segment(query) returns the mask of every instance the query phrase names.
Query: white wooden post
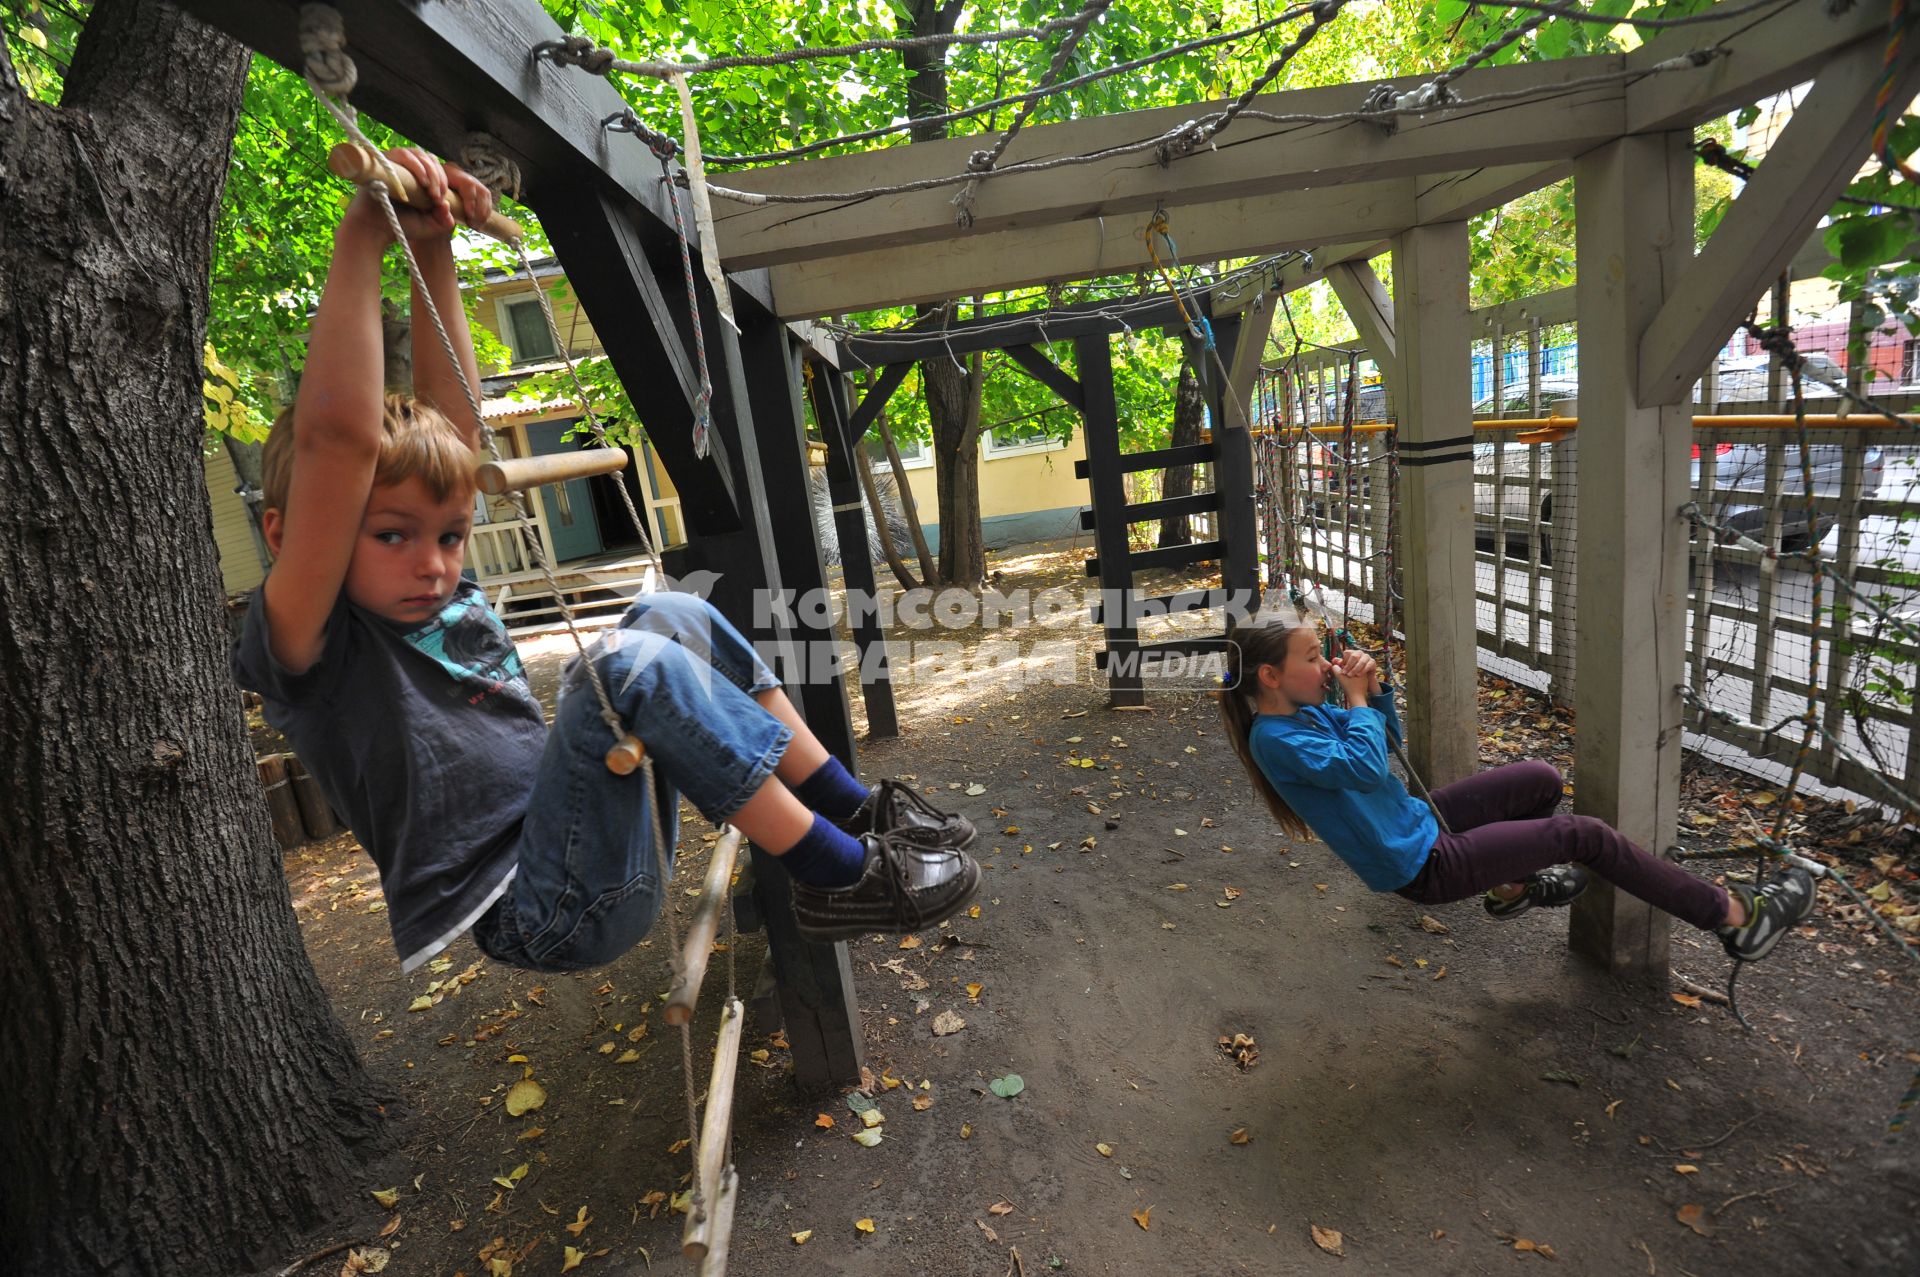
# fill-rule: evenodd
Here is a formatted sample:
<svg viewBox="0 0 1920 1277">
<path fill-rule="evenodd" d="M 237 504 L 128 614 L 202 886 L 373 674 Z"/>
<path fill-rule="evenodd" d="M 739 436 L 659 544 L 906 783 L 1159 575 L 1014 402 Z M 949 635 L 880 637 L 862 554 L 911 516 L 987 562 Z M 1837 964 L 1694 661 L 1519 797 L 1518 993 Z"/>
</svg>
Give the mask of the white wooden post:
<svg viewBox="0 0 1920 1277">
<path fill-rule="evenodd" d="M 1413 227 L 1394 239 L 1393 290 L 1399 377 L 1400 447 L 1409 755 L 1428 786 L 1440 786 L 1470 775 L 1477 769 L 1475 575 L 1473 511 L 1468 239 L 1465 221 Z"/>
<path fill-rule="evenodd" d="M 1578 583 L 1575 809 L 1613 824 L 1637 844 L 1658 854 L 1673 844 L 1682 754 L 1682 702 L 1676 687 L 1684 680 L 1687 523 L 1679 511 L 1688 498 L 1692 370 L 1664 385 L 1665 403 L 1641 403 L 1643 338 L 1693 256 L 1693 161 L 1686 132 L 1625 137 L 1582 156 L 1576 163 L 1579 364 Z M 1570 945 L 1619 976 L 1662 982 L 1667 973 L 1670 917 L 1596 879 L 1572 912 Z"/>
</svg>

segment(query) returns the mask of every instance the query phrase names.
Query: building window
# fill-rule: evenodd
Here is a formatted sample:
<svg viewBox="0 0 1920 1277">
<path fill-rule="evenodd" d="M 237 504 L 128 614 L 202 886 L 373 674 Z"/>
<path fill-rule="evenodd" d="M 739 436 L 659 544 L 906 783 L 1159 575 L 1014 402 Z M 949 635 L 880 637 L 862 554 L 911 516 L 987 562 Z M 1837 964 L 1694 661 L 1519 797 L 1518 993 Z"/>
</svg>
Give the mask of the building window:
<svg viewBox="0 0 1920 1277">
<path fill-rule="evenodd" d="M 903 439 L 896 436 L 894 441 L 904 469 L 923 468 L 932 464 L 930 441 L 923 439 Z M 885 468 L 889 466 L 884 443 L 876 430 L 868 434 L 862 441 L 862 447 L 870 465 Z"/>
<path fill-rule="evenodd" d="M 502 330 L 511 348 L 516 364 L 556 358 L 559 353 L 537 297 L 502 301 L 500 308 Z"/>
<path fill-rule="evenodd" d="M 1043 418 L 1034 418 L 993 429 L 985 437 L 985 455 L 989 459 L 1034 452 L 1049 451 L 1065 446 L 1064 441 L 1051 431 Z"/>
<path fill-rule="evenodd" d="M 1909 339 L 1903 342 L 1901 364 L 1901 383 L 1907 385 L 1920 384 L 1920 341 Z"/>
</svg>

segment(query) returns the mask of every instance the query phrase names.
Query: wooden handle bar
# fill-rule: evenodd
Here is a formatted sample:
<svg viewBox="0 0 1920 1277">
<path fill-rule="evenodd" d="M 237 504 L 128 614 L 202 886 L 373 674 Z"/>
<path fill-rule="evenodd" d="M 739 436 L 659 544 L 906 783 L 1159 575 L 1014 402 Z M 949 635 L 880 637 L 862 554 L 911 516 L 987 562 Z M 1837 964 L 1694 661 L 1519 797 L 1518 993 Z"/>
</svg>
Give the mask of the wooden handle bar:
<svg viewBox="0 0 1920 1277">
<path fill-rule="evenodd" d="M 743 837 L 738 829 L 725 825 L 713 851 L 699 901 L 684 940 L 680 968 L 666 1001 L 662 1016 L 667 1023 L 676 1026 L 690 1022 L 697 1003 L 722 909 L 732 907 L 731 892 L 732 875 Z"/>
<path fill-rule="evenodd" d="M 354 143 L 339 143 L 332 147 L 328 159 L 328 169 L 336 176 L 361 186 L 381 178 L 397 188 L 394 193 L 399 202 L 422 211 L 432 211 L 433 206 L 410 172 L 395 165 L 384 164 L 366 148 Z M 514 243 L 521 239 L 524 231 L 515 220 L 495 211 L 476 229 L 503 242 Z M 448 201 L 455 218 L 464 221 L 463 205 L 458 194 L 450 191 Z"/>
<path fill-rule="evenodd" d="M 715 1251 L 724 1252 L 731 1225 L 731 1198 L 725 1191 L 726 1159 L 734 1088 L 744 1023 L 744 1008 L 738 999 L 729 999 L 723 1011 L 701 1125 L 697 1173 L 704 1210 L 690 1212 L 683 1233 L 683 1256 L 700 1261 Z"/>
<path fill-rule="evenodd" d="M 574 479 L 617 472 L 626 466 L 628 454 L 623 448 L 608 447 L 484 462 L 476 467 L 477 483 L 481 490 L 491 495 Z"/>
</svg>

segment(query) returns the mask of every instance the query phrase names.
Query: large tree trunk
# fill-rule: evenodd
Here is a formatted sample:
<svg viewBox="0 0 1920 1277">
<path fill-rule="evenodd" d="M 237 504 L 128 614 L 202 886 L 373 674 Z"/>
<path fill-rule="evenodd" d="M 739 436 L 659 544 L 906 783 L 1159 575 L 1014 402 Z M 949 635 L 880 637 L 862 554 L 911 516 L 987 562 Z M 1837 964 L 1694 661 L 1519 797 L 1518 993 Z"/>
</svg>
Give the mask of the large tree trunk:
<svg viewBox="0 0 1920 1277">
<path fill-rule="evenodd" d="M 102 0 L 90 12 L 59 109 L 28 100 L 0 49 L 0 679 L 0 775 L 0 1077 L 0 1224 L 10 1270 L 41 1275 L 228 1272 L 262 1263 L 355 1194 L 359 1154 L 382 1136 L 375 1091 L 317 981 L 295 921 L 227 665 L 220 580 L 202 469 L 201 357 L 216 214 L 249 60 L 247 49 L 155 0 Z"/>
<path fill-rule="evenodd" d="M 972 588 L 985 578 L 984 546 L 979 499 L 979 412 L 985 364 L 976 354 L 965 369 L 946 357 L 923 361 L 920 367 L 930 418 L 939 508 L 940 543 L 939 558 L 942 583 Z M 944 47 L 908 49 L 901 55 L 908 73 L 908 115 L 915 120 L 949 111 Z M 965 0 L 913 0 L 911 21 L 902 18 L 904 33 L 919 37 L 953 32 Z M 943 123 L 916 123 L 909 131 L 912 142 L 945 138 L 948 129 Z M 942 305 L 922 306 L 916 312 L 921 318 L 941 312 Z"/>
<path fill-rule="evenodd" d="M 1180 447 L 1199 443 L 1205 412 L 1205 399 L 1192 362 L 1183 362 L 1179 371 L 1176 389 L 1174 416 L 1169 446 Z M 1193 467 L 1189 464 L 1169 467 L 1164 472 L 1161 496 L 1167 498 L 1192 495 L 1194 483 Z M 1191 537 L 1189 517 L 1184 514 L 1161 520 L 1158 546 L 1165 547 L 1189 544 Z"/>
</svg>

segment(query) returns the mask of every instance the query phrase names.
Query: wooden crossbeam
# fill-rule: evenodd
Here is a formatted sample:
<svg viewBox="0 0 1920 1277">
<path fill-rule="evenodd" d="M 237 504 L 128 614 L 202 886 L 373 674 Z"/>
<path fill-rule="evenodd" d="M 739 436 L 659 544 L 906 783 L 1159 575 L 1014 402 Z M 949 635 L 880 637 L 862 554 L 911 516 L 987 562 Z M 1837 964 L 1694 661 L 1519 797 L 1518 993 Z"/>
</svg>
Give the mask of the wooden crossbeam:
<svg viewBox="0 0 1920 1277">
<path fill-rule="evenodd" d="M 889 244 L 777 265 L 769 270 L 777 312 L 788 317 L 823 315 L 1042 284 L 1140 271 L 1153 266 L 1141 228 L 1152 214 L 1149 210 L 1090 215 L 1070 221 L 984 233 L 949 232 L 943 239 L 908 245 Z M 1416 216 L 1414 180 L 1397 177 L 1368 183 L 1199 202 L 1175 194 L 1166 207 L 1183 261 L 1197 262 L 1295 249 L 1370 232 L 1386 236 L 1413 222 Z"/>
<path fill-rule="evenodd" d="M 1029 345 L 1166 326 L 1179 320 L 1178 308 L 1168 294 L 1154 293 L 1137 298 L 1087 302 L 1022 314 L 988 316 L 941 325 L 936 322 L 880 335 L 850 337 L 841 342 L 841 357 L 848 367 L 874 367 L 914 362 L 931 357 L 958 356 L 1017 345 Z"/>
<path fill-rule="evenodd" d="M 1329 282 L 1375 361 L 1388 385 L 1398 385 L 1399 366 L 1392 300 L 1382 282 L 1369 263 L 1362 261 L 1335 264 L 1328 272 Z"/>
<path fill-rule="evenodd" d="M 1120 454 L 1118 458 L 1118 472 L 1125 473 L 1207 462 L 1214 457 L 1214 446 L 1210 441 L 1159 449 Z M 1075 463 L 1075 478 L 1085 479 L 1090 477 L 1090 463 L 1084 459 Z"/>
<path fill-rule="evenodd" d="M 1125 561 L 1131 570 L 1135 572 L 1151 568 L 1183 566 L 1195 563 L 1217 561 L 1222 557 L 1223 543 L 1216 540 L 1131 552 L 1125 556 Z M 1086 576 L 1093 577 L 1101 576 L 1101 558 L 1095 555 L 1086 561 Z"/>
<path fill-rule="evenodd" d="M 1013 362 L 1035 380 L 1053 391 L 1069 406 L 1080 407 L 1085 402 L 1080 384 L 1038 349 L 1030 345 L 1015 345 L 1004 348 L 1006 354 Z"/>
<path fill-rule="evenodd" d="M 1883 55 L 1880 49 L 1864 44 L 1835 59 L 1817 79 L 1707 244 L 1689 266 L 1638 344 L 1638 402 L 1647 405 L 1679 402 L 1771 279 L 1777 277 L 1854 176 L 1869 151 L 1876 88 Z M 1911 102 L 1920 83 L 1920 44 L 1907 44 L 1897 65 L 1894 102 Z"/>
<path fill-rule="evenodd" d="M 1130 524 L 1176 517 L 1183 514 L 1211 512 L 1220 509 L 1220 495 L 1217 491 L 1129 504 L 1124 507 L 1125 523 Z M 1078 517 L 1083 530 L 1096 530 L 1096 517 L 1093 509 L 1082 509 Z"/>
<path fill-rule="evenodd" d="M 1242 119 L 1209 148 L 1160 164 L 1147 152 L 983 182 L 976 194 L 973 226 L 966 237 L 1149 212 L 1158 205 L 1204 204 L 1397 176 L 1489 170 L 1472 181 L 1495 186 L 1517 175 L 1492 172 L 1513 165 L 1559 165 L 1622 134 L 1688 126 L 1810 77 L 1832 53 L 1884 35 L 1884 10 L 1861 4 L 1836 17 L 1821 4 L 1797 4 L 1664 34 L 1631 53 L 1475 68 L 1452 85 L 1464 97 L 1529 88 L 1549 96 L 1494 102 L 1423 118 L 1405 117 L 1393 132 L 1362 121 L 1308 128 Z M 841 204 L 721 206 L 718 233 L 725 260 L 740 266 L 772 265 L 955 240 L 951 188 L 932 189 Z M 766 168 L 731 178 L 728 185 L 764 192 L 855 191 L 963 172 L 976 140 L 964 137 Z M 1023 129 L 1002 165 L 1091 153 L 1163 133 L 1224 104 L 1207 102 Z M 1260 96 L 1254 106 L 1280 115 L 1357 110 L 1366 86 L 1336 85 Z M 1588 77 L 1646 69 L 1694 49 L 1719 44 L 1727 51 L 1708 65 L 1570 90 L 1558 87 Z M 1442 210 L 1422 211 L 1420 221 L 1455 220 Z M 1522 180 L 1537 185 L 1558 176 L 1544 169 Z M 1401 77 L 1389 83 L 1410 90 L 1425 77 Z M 1090 227 L 1077 232 L 1090 245 L 1100 232 Z"/>
</svg>

